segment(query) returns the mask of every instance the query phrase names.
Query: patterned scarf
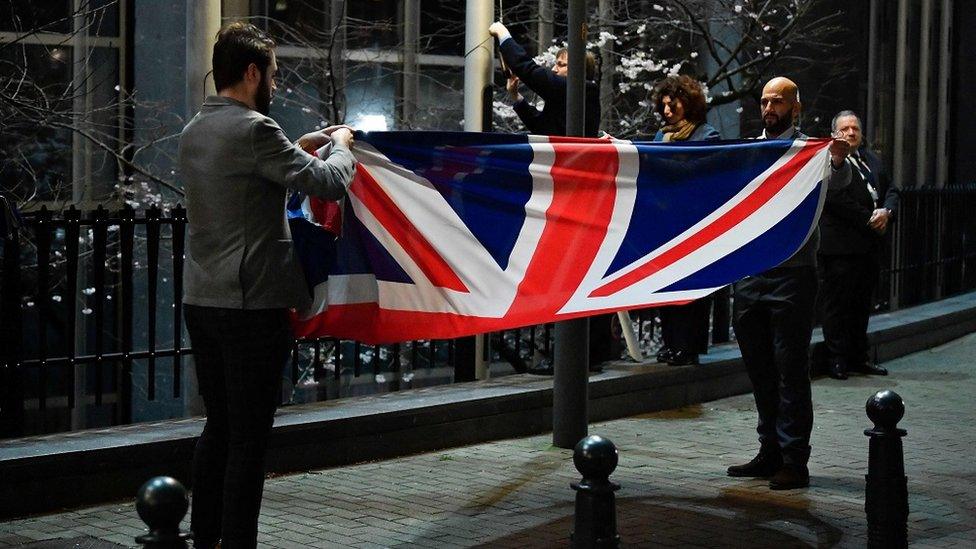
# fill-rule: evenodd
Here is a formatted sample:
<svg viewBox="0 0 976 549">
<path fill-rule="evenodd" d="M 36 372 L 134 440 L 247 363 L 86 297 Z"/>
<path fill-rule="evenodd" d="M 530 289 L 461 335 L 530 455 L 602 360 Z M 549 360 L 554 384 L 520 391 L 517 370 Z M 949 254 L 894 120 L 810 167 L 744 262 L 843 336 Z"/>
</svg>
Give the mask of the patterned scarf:
<svg viewBox="0 0 976 549">
<path fill-rule="evenodd" d="M 667 142 L 672 141 L 680 141 L 687 140 L 698 126 L 693 124 L 686 119 L 683 119 L 672 125 L 667 125 L 661 128 L 663 135 L 663 141 Z"/>
</svg>

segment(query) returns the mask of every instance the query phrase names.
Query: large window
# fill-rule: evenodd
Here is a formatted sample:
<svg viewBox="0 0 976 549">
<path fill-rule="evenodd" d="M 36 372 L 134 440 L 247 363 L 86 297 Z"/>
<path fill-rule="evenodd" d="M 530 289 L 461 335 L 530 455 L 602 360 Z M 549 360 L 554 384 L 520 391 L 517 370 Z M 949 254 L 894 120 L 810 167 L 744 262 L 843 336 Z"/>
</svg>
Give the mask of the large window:
<svg viewBox="0 0 976 549">
<path fill-rule="evenodd" d="M 410 128 L 458 130 L 463 109 L 463 5 L 445 0 L 426 0 L 412 4 L 422 10 L 411 19 L 419 22 L 419 43 L 417 47 L 417 72 L 408 76 L 404 73 L 403 25 L 409 14 L 403 13 L 405 3 L 397 0 L 260 0 L 261 10 L 258 18 L 281 45 L 278 49 L 281 82 L 272 112 L 289 135 L 307 131 L 315 126 L 340 120 L 370 130 L 408 128 L 403 121 L 403 89 L 413 77 L 420 98 Z"/>
<path fill-rule="evenodd" d="M 47 202 L 59 206 L 76 198 L 90 206 L 108 199 L 117 175 L 115 157 L 122 149 L 123 133 L 121 121 L 124 112 L 119 100 L 124 83 L 124 33 L 120 32 L 125 16 L 125 3 L 114 0 L 52 1 L 9 0 L 0 9 L 0 114 L 4 127 L 0 137 L 0 189 L 23 207 L 31 208 Z"/>
</svg>

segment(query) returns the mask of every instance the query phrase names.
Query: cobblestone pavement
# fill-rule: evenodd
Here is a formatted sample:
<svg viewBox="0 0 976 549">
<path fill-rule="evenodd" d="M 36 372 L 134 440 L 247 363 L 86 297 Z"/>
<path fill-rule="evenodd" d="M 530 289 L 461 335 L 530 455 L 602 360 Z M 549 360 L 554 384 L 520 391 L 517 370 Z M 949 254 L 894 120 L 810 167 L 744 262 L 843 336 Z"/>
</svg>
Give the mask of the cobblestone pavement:
<svg viewBox="0 0 976 549">
<path fill-rule="evenodd" d="M 910 499 L 909 536 L 913 547 L 976 547 L 976 429 L 974 335 L 888 363 L 890 377 L 854 377 L 844 382 L 821 378 L 814 383 L 815 421 L 810 489 L 771 493 L 764 481 L 732 479 L 724 475 L 725 466 L 750 459 L 756 449 L 754 433 L 755 414 L 750 394 L 691 407 L 595 424 L 590 431 L 612 439 L 620 450 L 620 464 L 612 478 L 623 486 L 618 493 L 618 525 L 624 547 L 863 547 L 866 543 L 863 492 L 867 455 L 865 400 L 878 389 L 892 388 L 906 400 L 907 413 L 900 426 L 909 430 L 904 442 Z M 549 434 L 472 446 L 378 462 L 271 478 L 266 485 L 259 540 L 262 547 L 567 547 L 575 496 L 568 483 L 578 479 L 569 451 L 551 448 Z M 0 546 L 77 547 L 133 546 L 133 537 L 143 532 L 131 502 L 0 523 Z"/>
</svg>

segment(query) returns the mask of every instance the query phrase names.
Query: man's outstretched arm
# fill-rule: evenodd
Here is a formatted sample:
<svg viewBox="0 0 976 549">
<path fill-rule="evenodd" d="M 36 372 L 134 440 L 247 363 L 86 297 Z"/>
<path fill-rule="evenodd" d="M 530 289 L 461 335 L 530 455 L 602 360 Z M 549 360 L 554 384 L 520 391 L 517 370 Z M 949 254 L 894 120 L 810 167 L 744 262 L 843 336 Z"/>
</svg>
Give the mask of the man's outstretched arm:
<svg viewBox="0 0 976 549">
<path fill-rule="evenodd" d="M 489 27 L 489 33 L 498 38 L 499 42 L 499 50 L 508 68 L 531 89 L 546 100 L 557 94 L 565 94 L 566 86 L 566 79 L 557 75 L 550 70 L 537 64 L 529 54 L 517 43 L 503 24 L 496 22 Z"/>
</svg>

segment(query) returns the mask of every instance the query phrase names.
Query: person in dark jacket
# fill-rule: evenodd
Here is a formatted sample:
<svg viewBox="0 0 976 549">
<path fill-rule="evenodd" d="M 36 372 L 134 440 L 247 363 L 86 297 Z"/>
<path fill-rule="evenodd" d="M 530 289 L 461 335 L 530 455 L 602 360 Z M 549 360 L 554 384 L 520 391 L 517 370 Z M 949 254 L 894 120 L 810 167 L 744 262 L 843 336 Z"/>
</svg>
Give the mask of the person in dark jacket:
<svg viewBox="0 0 976 549">
<path fill-rule="evenodd" d="M 515 110 L 531 134 L 562 136 L 566 134 L 566 100 L 568 67 L 567 63 L 568 53 L 564 48 L 557 53 L 555 65 L 550 69 L 537 64 L 529 54 L 517 43 L 503 23 L 495 22 L 489 28 L 489 33 L 499 40 L 499 50 L 506 65 L 513 75 L 509 83 L 510 94 L 514 88 Z M 619 339 L 612 327 L 613 314 L 595 315 L 590 318 L 590 371 L 600 370 L 596 365 L 602 362 L 619 358 L 620 352 Z M 596 63 L 592 54 L 586 53 L 586 81 L 584 137 L 596 137 L 599 129 L 600 113 L 599 88 L 596 82 Z M 541 111 L 529 104 L 517 91 L 519 80 L 546 102 Z M 545 367 L 531 372 L 550 374 L 553 368 Z"/>
<path fill-rule="evenodd" d="M 513 107 L 530 133 L 541 135 L 554 135 L 561 136 L 566 134 L 566 99 L 568 67 L 567 63 L 568 51 L 564 48 L 557 53 L 555 65 L 550 69 L 537 64 L 521 45 L 514 40 L 506 27 L 501 22 L 495 22 L 489 28 L 489 32 L 499 40 L 499 50 L 506 65 L 514 77 L 509 83 L 509 91 L 515 90 L 513 97 L 516 101 Z M 599 129 L 601 106 L 599 100 L 599 87 L 596 81 L 596 64 L 594 56 L 587 51 L 586 64 L 586 86 L 584 136 L 589 137 L 596 137 Z M 546 102 L 541 111 L 527 102 L 516 90 L 519 80 Z"/>
<path fill-rule="evenodd" d="M 794 489 L 809 486 L 810 435 L 814 425 L 808 356 L 814 319 L 818 282 L 816 266 L 819 232 L 815 227 L 804 244 L 788 259 L 776 267 L 738 281 L 734 286 L 733 325 L 745 365 L 752 384 L 758 415 L 757 431 L 760 444 L 759 454 L 748 463 L 728 467 L 728 476 L 769 478 L 770 489 Z M 802 139 L 806 137 L 794 126 L 801 110 L 798 85 L 789 79 L 776 76 L 763 87 L 760 103 L 764 129 L 760 139 Z M 851 167 L 845 160 L 851 148 L 847 141 L 834 138 L 829 147 L 830 160 L 824 165 L 823 181 L 828 189 L 842 189 L 850 183 Z"/>
<path fill-rule="evenodd" d="M 688 76 L 669 76 L 657 83 L 652 93 L 652 104 L 666 124 L 655 134 L 654 141 L 674 142 L 687 141 L 720 140 L 720 133 L 706 122 L 707 103 L 700 83 Z M 707 352 L 709 319 L 711 297 L 705 297 L 687 304 L 678 306 L 667 306 L 659 308 L 662 330 L 663 344 L 657 355 L 658 362 L 666 362 L 671 365 L 697 364 L 700 354 Z"/>
<path fill-rule="evenodd" d="M 850 371 L 887 376 L 887 370 L 870 362 L 868 358 L 867 328 L 873 294 L 880 272 L 880 259 L 886 231 L 894 216 L 899 197 L 897 189 L 882 175 L 880 161 L 864 144 L 861 122 L 855 112 L 847 110 L 837 114 L 832 121 L 832 130 L 850 143 L 852 153 L 845 159 L 852 169 L 851 183 L 843 189 L 828 192 L 820 222 L 821 236 L 818 265 L 821 286 L 820 301 L 829 376 L 838 379 L 846 379 Z"/>
</svg>

